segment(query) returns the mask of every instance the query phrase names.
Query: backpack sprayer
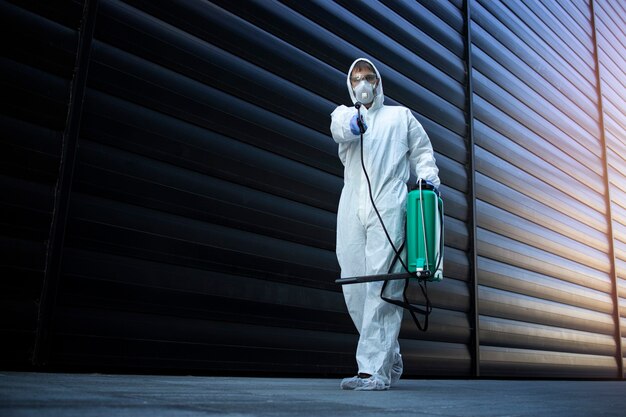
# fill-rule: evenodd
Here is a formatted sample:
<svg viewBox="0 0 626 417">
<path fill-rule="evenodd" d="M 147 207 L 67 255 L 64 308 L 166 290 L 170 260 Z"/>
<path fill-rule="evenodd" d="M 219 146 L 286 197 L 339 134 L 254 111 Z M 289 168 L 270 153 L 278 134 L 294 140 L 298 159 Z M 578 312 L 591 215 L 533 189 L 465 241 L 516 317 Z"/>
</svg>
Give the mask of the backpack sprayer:
<svg viewBox="0 0 626 417">
<path fill-rule="evenodd" d="M 368 185 L 370 200 L 395 255 L 392 261 L 387 274 L 372 275 L 342 278 L 334 281 L 342 285 L 380 281 L 384 281 L 381 291 L 381 299 L 409 310 L 416 325 L 421 330 L 425 332 L 428 328 L 428 319 L 432 309 L 427 292 L 427 282 L 438 282 L 443 279 L 442 266 L 444 243 L 443 202 L 434 186 L 421 179 L 411 189 L 407 197 L 406 239 L 398 250 L 395 246 L 388 233 L 381 216 L 376 207 L 372 193 L 370 180 L 365 167 L 363 157 L 363 135 L 365 129 L 362 123 L 360 111 L 361 103 L 357 102 L 355 106 L 358 112 L 357 121 L 360 130 L 361 152 L 361 163 Z M 410 280 L 417 280 L 426 301 L 425 310 L 414 305 L 407 299 L 407 291 Z M 405 279 L 405 285 L 402 300 L 389 299 L 383 295 L 389 280 Z M 398 260 L 403 265 L 404 273 L 390 273 Z M 417 314 L 425 315 L 424 325 L 420 324 L 417 318 Z M 402 251 L 406 245 L 406 256 L 403 260 Z"/>
</svg>

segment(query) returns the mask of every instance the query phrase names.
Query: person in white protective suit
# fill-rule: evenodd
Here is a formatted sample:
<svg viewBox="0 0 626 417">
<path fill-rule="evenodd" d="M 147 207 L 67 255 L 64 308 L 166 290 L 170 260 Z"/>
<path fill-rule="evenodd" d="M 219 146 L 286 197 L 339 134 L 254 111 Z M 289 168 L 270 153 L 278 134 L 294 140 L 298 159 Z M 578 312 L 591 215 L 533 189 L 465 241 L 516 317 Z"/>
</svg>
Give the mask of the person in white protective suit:
<svg viewBox="0 0 626 417">
<path fill-rule="evenodd" d="M 360 102 L 363 127 L 363 161 L 370 180 L 373 199 L 397 250 L 405 240 L 405 229 L 407 186 L 411 173 L 439 188 L 438 170 L 429 138 L 410 110 L 401 106 L 385 106 L 381 76 L 371 61 L 361 58 L 353 62 L 348 72 L 347 85 L 353 103 Z M 338 143 L 338 155 L 344 166 L 344 185 L 338 206 L 336 251 L 342 278 L 388 273 L 395 254 L 371 203 L 366 177 L 361 164 L 361 144 L 356 108 L 340 105 L 331 114 L 331 131 L 333 139 Z M 380 299 L 383 281 L 343 285 L 344 298 L 350 315 L 359 333 L 356 357 L 359 375 L 341 380 L 341 388 L 359 390 L 385 390 L 398 381 L 404 369 L 398 339 L 404 309 Z M 401 299 L 404 281 L 388 281 L 385 297 Z M 392 272 L 402 272 L 402 265 L 397 261 Z"/>
</svg>

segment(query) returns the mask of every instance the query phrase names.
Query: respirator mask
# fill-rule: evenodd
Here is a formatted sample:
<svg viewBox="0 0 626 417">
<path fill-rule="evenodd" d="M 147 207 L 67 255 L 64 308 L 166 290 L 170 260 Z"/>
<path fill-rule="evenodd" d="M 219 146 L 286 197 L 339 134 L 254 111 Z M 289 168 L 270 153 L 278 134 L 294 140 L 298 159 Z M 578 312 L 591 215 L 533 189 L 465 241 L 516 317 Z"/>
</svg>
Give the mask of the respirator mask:
<svg viewBox="0 0 626 417">
<path fill-rule="evenodd" d="M 372 102 L 374 98 L 374 85 L 368 81 L 363 79 L 353 88 L 355 96 L 357 101 L 363 104 L 368 104 Z"/>
</svg>

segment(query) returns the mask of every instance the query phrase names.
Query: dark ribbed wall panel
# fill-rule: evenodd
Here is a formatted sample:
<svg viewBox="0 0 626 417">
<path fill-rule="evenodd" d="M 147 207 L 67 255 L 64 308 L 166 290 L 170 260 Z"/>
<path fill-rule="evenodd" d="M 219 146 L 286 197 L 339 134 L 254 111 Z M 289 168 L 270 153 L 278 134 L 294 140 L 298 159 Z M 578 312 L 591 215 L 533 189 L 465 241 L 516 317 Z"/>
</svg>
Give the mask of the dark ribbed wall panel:
<svg viewBox="0 0 626 417">
<path fill-rule="evenodd" d="M 62 137 L 65 128 L 70 88 L 76 56 L 77 30 L 82 12 L 81 2 L 66 1 L 62 2 L 0 1 L 0 24 L 3 29 L 0 64 L 0 83 L 2 87 L 0 133 L 0 246 L 0 337 L 2 341 L 2 364 L 6 367 L 23 366 L 30 363 L 35 339 L 38 310 L 44 276 L 47 240 L 49 236 L 55 186 L 58 174 Z"/>
<path fill-rule="evenodd" d="M 624 28 L 626 21 L 626 9 L 623 2 L 612 0 L 594 1 L 597 34 L 598 56 L 604 117 L 608 173 L 610 188 L 611 208 L 617 284 L 617 297 L 620 320 L 620 334 L 622 350 L 622 356 L 626 356 L 624 348 L 626 344 L 626 70 L 625 72 L 626 60 L 623 52 L 626 47 L 626 32 Z"/>
<path fill-rule="evenodd" d="M 606 212 L 603 188 L 603 167 L 597 106 L 593 41 L 586 29 L 591 24 L 570 7 L 564 8 L 554 2 L 508 2 L 478 1 L 473 3 L 472 14 L 475 137 L 478 240 L 481 362 L 480 368 L 482 376 L 542 376 L 611 377 L 616 375 L 613 307 L 608 250 Z"/>
<path fill-rule="evenodd" d="M 335 255 L 336 211 L 344 173 L 329 131 L 330 114 L 337 104 L 350 104 L 344 73 L 356 57 L 370 57 L 382 72 L 387 104 L 410 107 L 429 135 L 436 153 L 445 205 L 445 280 L 427 286 L 434 308 L 428 332 L 420 334 L 407 313 L 400 336 L 407 376 L 566 377 L 614 378 L 622 375 L 626 325 L 626 43 L 626 6 L 618 0 L 423 1 L 229 0 L 109 0 L 37 2 L 0 0 L 3 29 L 1 143 L 2 335 L 5 365 L 24 368 L 31 362 L 50 370 L 107 370 L 202 373 L 352 375 L 357 337 L 335 279 L 340 275 Z M 84 102 L 70 93 L 82 85 L 86 77 Z M 66 156 L 77 138 L 76 159 Z M 413 288 L 409 296 L 421 303 L 421 295 Z"/>
<path fill-rule="evenodd" d="M 219 16 L 204 3 L 186 2 L 187 8 L 168 7 L 179 18 L 198 25 L 185 27 L 198 32 L 196 37 L 130 5 L 113 1 L 100 4 L 87 94 L 75 193 L 72 204 L 64 274 L 66 286 L 60 308 L 61 328 L 53 347 L 58 363 L 101 363 L 120 366 L 185 367 L 192 369 L 289 370 L 306 372 L 306 356 L 313 356 L 313 366 L 324 372 L 340 365 L 341 354 L 326 363 L 315 359 L 321 352 L 337 350 L 327 332 L 350 329 L 342 313 L 332 281 L 337 271 L 333 252 L 335 196 L 342 182 L 326 136 L 310 127 L 321 124 L 322 116 L 305 110 L 305 105 L 325 106 L 323 99 L 215 47 L 202 38 L 202 18 Z M 96 258 L 104 270 L 116 271 L 117 280 L 106 274 L 95 274 L 89 260 Z M 167 270 L 142 281 L 147 265 L 167 266 Z M 78 323 L 71 318 L 82 310 L 88 314 Z M 286 359 L 284 366 L 275 365 L 283 352 Z M 280 105 L 266 108 L 268 101 Z M 289 88 L 294 93 L 282 99 Z M 68 339 L 75 348 L 66 349 Z M 327 330 L 324 321 L 334 323 Z M 100 342 L 110 347 L 102 351 Z"/>
</svg>

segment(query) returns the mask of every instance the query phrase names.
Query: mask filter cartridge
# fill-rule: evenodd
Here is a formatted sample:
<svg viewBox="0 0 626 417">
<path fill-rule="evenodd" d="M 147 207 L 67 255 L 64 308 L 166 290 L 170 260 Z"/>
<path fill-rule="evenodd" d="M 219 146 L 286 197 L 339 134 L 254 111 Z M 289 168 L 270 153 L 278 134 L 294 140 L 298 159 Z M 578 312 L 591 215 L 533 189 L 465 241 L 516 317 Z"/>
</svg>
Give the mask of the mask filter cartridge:
<svg viewBox="0 0 626 417">
<path fill-rule="evenodd" d="M 358 101 L 364 104 L 368 104 L 372 102 L 374 98 L 374 92 L 373 85 L 365 80 L 362 80 L 354 89 L 355 96 Z"/>
</svg>

